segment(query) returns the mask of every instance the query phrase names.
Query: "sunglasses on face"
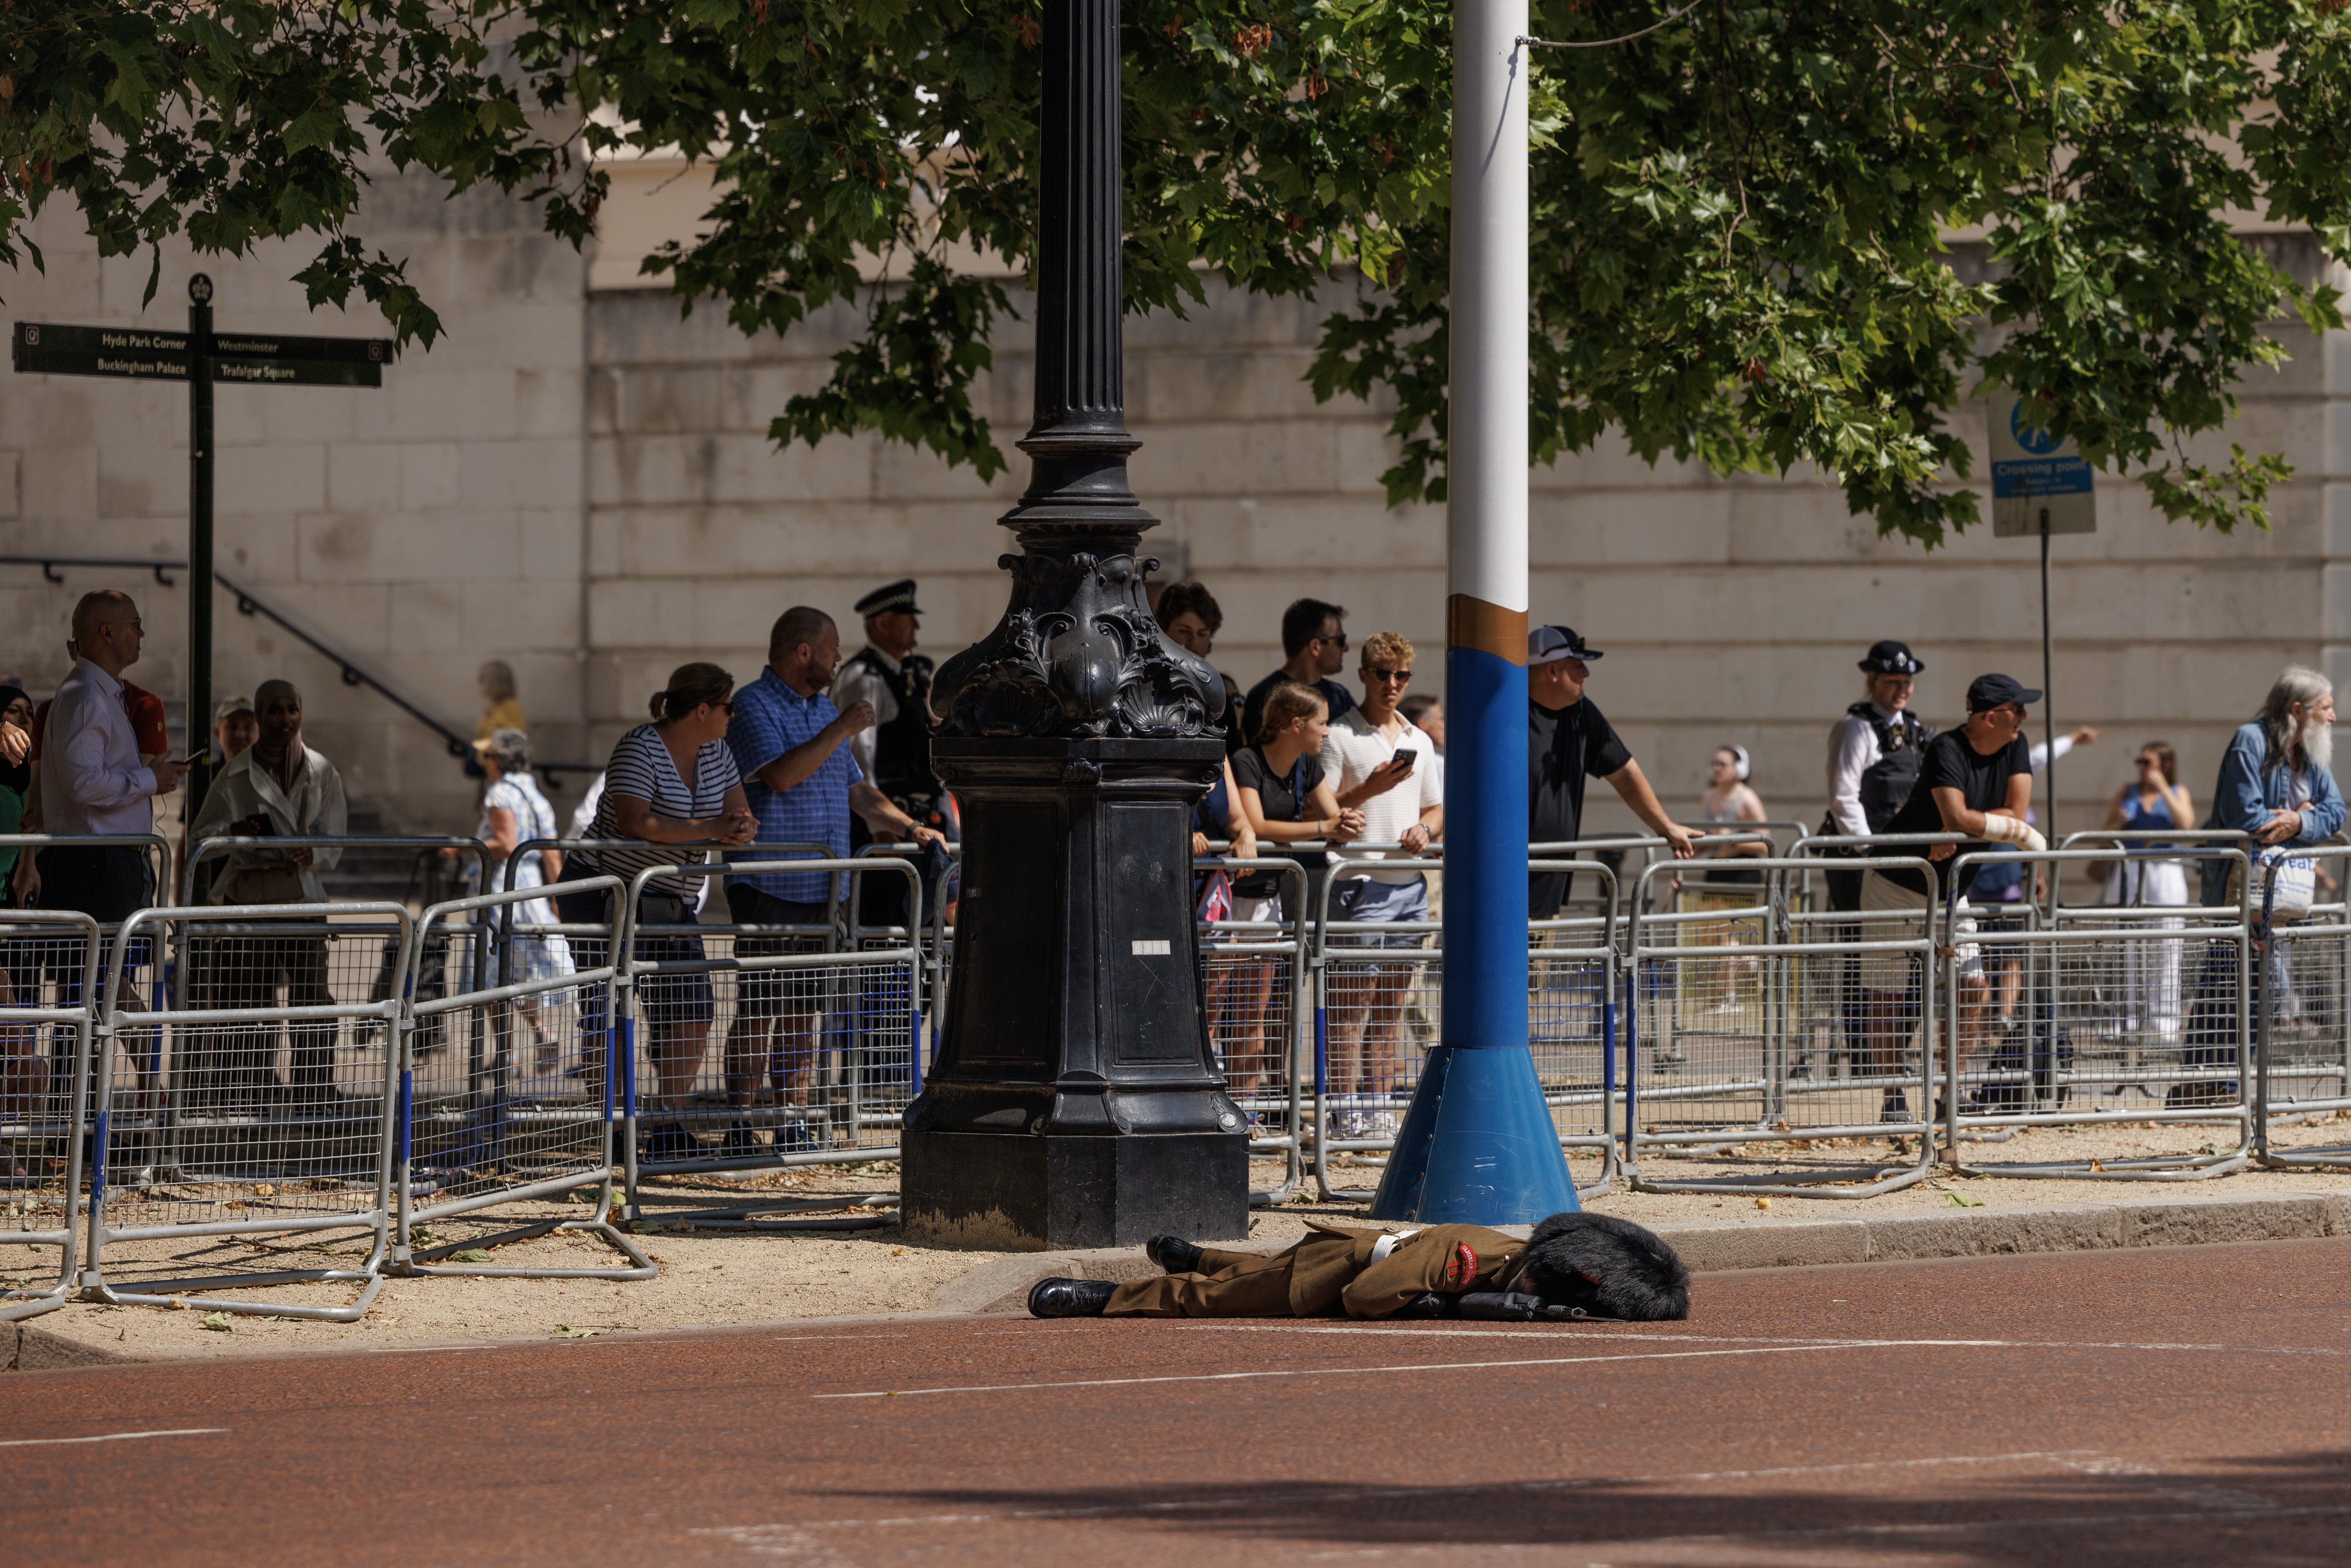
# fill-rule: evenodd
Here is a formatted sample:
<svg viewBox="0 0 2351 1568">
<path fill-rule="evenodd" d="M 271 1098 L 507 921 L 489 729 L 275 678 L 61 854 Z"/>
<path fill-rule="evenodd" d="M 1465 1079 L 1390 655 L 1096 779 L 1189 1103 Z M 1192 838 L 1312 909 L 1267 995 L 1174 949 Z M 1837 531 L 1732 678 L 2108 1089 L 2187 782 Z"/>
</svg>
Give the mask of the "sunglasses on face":
<svg viewBox="0 0 2351 1568">
<path fill-rule="evenodd" d="M 1365 669 L 1364 674 L 1368 679 L 1378 682 L 1409 683 L 1413 673 L 1408 669 L 1397 670 L 1373 667 Z"/>
<path fill-rule="evenodd" d="M 1317 641 L 1328 643 L 1342 651 L 1347 650 L 1349 644 L 1347 636 L 1343 632 L 1334 635 L 1320 637 Z"/>
</svg>

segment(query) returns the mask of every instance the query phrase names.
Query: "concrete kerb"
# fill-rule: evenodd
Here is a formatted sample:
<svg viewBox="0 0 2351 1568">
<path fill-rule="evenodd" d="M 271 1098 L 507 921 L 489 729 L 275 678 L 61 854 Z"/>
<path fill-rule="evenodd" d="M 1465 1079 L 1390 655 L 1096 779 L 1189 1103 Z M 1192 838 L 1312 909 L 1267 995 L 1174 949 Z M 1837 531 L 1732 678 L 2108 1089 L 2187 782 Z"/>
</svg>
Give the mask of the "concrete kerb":
<svg viewBox="0 0 2351 1568">
<path fill-rule="evenodd" d="M 1761 1219 L 1733 1225 L 1662 1223 L 1653 1228 L 1673 1245 L 1694 1273 L 1998 1255 L 2249 1242 L 2351 1235 L 2351 1197 L 2300 1193 L 2247 1197 L 2190 1197 L 1972 1213 L 1823 1218 Z M 1019 1255 L 990 1260 L 937 1290 L 929 1304 L 935 1312 L 1013 1315 L 1024 1311 L 1028 1291 L 1040 1279 L 1056 1276 L 1122 1281 L 1156 1272 L 1138 1247 Z M 1279 1250 L 1287 1239 L 1224 1243 L 1228 1250 L 1265 1253 Z"/>
</svg>

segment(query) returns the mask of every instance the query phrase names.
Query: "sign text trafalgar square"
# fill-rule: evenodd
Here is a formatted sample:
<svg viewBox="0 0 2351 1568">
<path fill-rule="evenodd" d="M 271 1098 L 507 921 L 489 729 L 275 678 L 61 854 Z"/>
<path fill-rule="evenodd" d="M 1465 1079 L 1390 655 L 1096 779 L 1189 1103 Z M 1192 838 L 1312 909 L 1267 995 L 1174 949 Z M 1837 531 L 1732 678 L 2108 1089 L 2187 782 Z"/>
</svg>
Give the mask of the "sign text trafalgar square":
<svg viewBox="0 0 2351 1568">
<path fill-rule="evenodd" d="M 189 580 L 189 666 L 187 702 L 191 742 L 208 724 L 211 697 L 214 527 L 214 386 L 219 384 L 378 388 L 396 346 L 391 340 L 215 332 L 212 318 L 213 283 L 207 276 L 198 273 L 190 278 L 188 331 L 18 321 L 12 331 L 12 364 L 16 372 L 184 382 L 188 385 L 190 425 Z M 209 782 L 209 763 L 201 761 L 189 781 L 191 819 Z"/>
</svg>

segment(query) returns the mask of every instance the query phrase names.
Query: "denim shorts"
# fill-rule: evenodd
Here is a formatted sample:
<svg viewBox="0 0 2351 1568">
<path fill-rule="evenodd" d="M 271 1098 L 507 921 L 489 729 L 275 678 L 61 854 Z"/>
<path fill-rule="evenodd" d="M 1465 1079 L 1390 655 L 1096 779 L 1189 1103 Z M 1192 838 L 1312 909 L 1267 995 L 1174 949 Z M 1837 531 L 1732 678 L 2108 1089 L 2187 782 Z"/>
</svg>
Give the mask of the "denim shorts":
<svg viewBox="0 0 2351 1568">
<path fill-rule="evenodd" d="M 1335 922 L 1373 923 L 1418 923 L 1428 919 L 1428 903 L 1426 878 L 1416 875 L 1407 882 L 1391 883 L 1366 877 L 1339 881 L 1330 899 L 1330 918 Z M 1403 933 L 1341 932 L 1332 936 L 1332 946 L 1409 949 L 1424 946 L 1426 932 Z"/>
</svg>

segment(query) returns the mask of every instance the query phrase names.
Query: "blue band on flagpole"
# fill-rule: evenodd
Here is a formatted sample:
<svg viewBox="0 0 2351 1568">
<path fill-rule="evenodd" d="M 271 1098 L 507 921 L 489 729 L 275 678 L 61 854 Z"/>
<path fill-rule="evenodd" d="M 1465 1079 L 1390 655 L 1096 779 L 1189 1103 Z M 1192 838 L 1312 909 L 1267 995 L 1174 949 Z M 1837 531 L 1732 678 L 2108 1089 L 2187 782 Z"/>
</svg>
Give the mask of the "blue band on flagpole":
<svg viewBox="0 0 2351 1568">
<path fill-rule="evenodd" d="M 1483 651 L 1456 646 L 1448 650 L 1445 715 L 1453 744 L 1447 756 L 1441 1041 L 1461 1049 L 1524 1048 L 1528 1039 L 1526 940 L 1528 913 L 1527 673 L 1524 667 Z"/>
</svg>

